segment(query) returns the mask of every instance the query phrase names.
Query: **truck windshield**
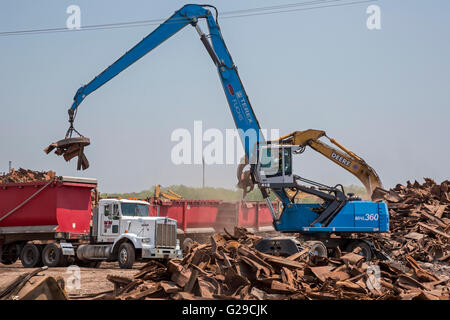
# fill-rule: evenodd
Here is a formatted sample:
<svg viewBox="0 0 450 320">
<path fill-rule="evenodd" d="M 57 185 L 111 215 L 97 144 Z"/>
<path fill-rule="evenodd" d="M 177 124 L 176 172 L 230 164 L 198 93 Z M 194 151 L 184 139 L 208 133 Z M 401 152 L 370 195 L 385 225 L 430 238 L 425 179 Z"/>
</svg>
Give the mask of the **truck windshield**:
<svg viewBox="0 0 450 320">
<path fill-rule="evenodd" d="M 123 203 L 121 204 L 122 214 L 124 216 L 136 216 L 147 217 L 148 215 L 148 210 L 149 212 L 148 206 L 143 204 L 127 203 Z"/>
</svg>

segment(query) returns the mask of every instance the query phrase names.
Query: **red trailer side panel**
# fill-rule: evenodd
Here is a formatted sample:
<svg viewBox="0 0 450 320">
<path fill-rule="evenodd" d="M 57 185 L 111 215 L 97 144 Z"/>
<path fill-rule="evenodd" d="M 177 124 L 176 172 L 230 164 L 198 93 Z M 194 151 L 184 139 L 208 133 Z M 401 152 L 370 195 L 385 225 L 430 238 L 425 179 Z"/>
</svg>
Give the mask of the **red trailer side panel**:
<svg viewBox="0 0 450 320">
<path fill-rule="evenodd" d="M 241 202 L 238 214 L 238 227 L 242 227 L 251 229 L 256 232 L 262 230 L 266 231 L 270 230 L 273 225 L 273 221 L 272 216 L 266 202 Z M 271 204 L 276 208 L 276 204 L 275 202 Z"/>
<path fill-rule="evenodd" d="M 166 216 L 177 220 L 178 224 L 178 229 L 181 229 L 185 233 L 191 233 L 213 232 L 218 210 L 218 207 L 221 201 L 211 200 L 176 200 L 172 201 L 162 202 L 158 204 L 153 203 L 151 206 L 150 215 L 155 216 L 157 215 L 158 206 L 159 204 L 159 216 Z"/>
<path fill-rule="evenodd" d="M 50 183 L 46 181 L 28 183 L 6 184 L 0 185 L 0 228 L 17 227 L 27 227 L 54 226 L 56 232 L 82 233 L 88 233 L 91 215 L 91 190 L 97 186 L 93 184 L 71 183 L 58 180 Z"/>
<path fill-rule="evenodd" d="M 246 202 L 242 201 L 230 202 L 225 202 L 213 200 L 176 200 L 172 201 L 165 201 L 157 203 L 153 202 L 150 207 L 150 215 L 155 216 L 159 213 L 160 216 L 166 216 L 177 220 L 179 230 L 186 234 L 195 233 L 206 233 L 223 232 L 225 228 L 232 230 L 234 226 L 249 228 L 256 232 L 259 231 L 269 231 L 273 230 L 273 223 L 271 214 L 265 202 Z M 272 204 L 276 207 L 276 203 Z"/>
<path fill-rule="evenodd" d="M 92 186 L 63 183 L 57 187 L 56 204 L 56 212 L 58 224 L 58 229 L 56 230 L 60 232 L 81 233 L 87 233 L 90 231 L 91 209 L 91 192 Z"/>
</svg>

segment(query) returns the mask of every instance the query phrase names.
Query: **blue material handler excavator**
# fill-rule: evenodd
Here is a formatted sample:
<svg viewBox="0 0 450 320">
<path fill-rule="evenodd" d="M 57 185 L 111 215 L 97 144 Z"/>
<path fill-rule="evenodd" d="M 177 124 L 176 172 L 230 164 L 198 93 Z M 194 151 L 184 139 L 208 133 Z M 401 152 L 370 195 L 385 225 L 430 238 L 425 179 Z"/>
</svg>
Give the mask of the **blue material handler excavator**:
<svg viewBox="0 0 450 320">
<path fill-rule="evenodd" d="M 214 6 L 190 4 L 184 6 L 137 44 L 87 84 L 79 88 L 74 96 L 73 103 L 68 111 L 70 126 L 64 139 L 50 145 L 45 151 L 49 154 L 54 148 L 56 154 L 61 155 L 68 161 L 74 157 L 78 157 L 77 169 L 86 169 L 89 165 L 84 153 L 84 148 L 90 143 L 89 139 L 78 133 L 73 126 L 77 110 L 84 99 L 163 42 L 188 25 L 193 26 L 217 69 L 230 110 L 244 147 L 246 164 L 250 167 L 247 177 L 259 188 L 270 209 L 275 230 L 279 232 L 301 234 L 298 238 L 289 236 L 265 238 L 258 242 L 256 249 L 266 253 L 278 255 L 291 255 L 308 248 L 310 254 L 325 256 L 337 248 L 343 251 L 351 251 L 358 247 L 358 251 L 368 259 L 381 254 L 370 241 L 362 240 L 358 235 L 370 233 L 389 232 L 389 218 L 387 206 L 382 202 L 363 201 L 351 194 L 346 194 L 342 185 L 329 186 L 309 180 L 293 173 L 293 156 L 303 151 L 305 147 L 280 141 L 266 141 L 261 131 L 260 126 L 240 78 L 237 69 L 227 48 L 218 24 L 218 12 Z M 321 200 L 316 203 L 298 203 L 294 195 L 300 192 L 310 194 Z M 269 195 L 272 191 L 279 200 L 281 205 L 279 209 L 273 207 Z M 202 31 L 198 23 L 204 19 L 209 31 L 207 35 Z"/>
</svg>

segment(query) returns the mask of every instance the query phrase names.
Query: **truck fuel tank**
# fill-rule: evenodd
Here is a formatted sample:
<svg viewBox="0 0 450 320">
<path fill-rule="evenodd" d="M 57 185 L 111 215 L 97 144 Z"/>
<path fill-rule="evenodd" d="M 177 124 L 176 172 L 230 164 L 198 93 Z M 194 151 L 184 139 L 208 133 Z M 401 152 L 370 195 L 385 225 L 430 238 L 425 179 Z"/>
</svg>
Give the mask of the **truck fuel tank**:
<svg viewBox="0 0 450 320">
<path fill-rule="evenodd" d="M 79 259 L 83 261 L 98 260 L 107 260 L 111 258 L 112 258 L 112 245 L 92 245 L 88 244 L 86 245 L 80 245 L 77 249 L 76 253 L 78 258 Z"/>
</svg>

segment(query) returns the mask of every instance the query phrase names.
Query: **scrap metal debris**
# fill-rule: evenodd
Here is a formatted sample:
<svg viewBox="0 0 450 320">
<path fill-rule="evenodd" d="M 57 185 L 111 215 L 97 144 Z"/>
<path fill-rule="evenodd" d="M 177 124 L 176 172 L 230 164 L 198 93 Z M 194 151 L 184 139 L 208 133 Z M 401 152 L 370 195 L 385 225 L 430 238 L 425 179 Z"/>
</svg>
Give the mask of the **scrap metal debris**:
<svg viewBox="0 0 450 320">
<path fill-rule="evenodd" d="M 37 281 L 33 281 L 35 276 L 41 276 L 40 273 L 48 269 L 48 267 L 42 267 L 28 273 L 25 273 L 19 276 L 9 284 L 0 289 L 0 300 L 67 300 L 69 299 L 64 289 L 64 281 L 62 278 L 56 279 L 50 276 L 45 276 Z"/>
<path fill-rule="evenodd" d="M 367 236 L 374 242 L 377 247 L 389 252 L 392 258 L 406 262 L 406 258 L 410 256 L 420 262 L 448 262 L 450 257 L 450 196 L 449 189 L 450 181 L 443 181 L 440 185 L 429 178 L 424 178 L 425 182 L 421 184 L 416 181 L 412 183 L 408 181 L 406 186 L 399 184 L 394 188 L 388 191 L 380 188 L 375 189 L 372 197 L 373 201 L 385 201 L 388 205 L 390 217 L 390 232 L 386 234 L 371 235 Z"/>
<path fill-rule="evenodd" d="M 40 181 L 47 181 L 52 180 L 56 176 L 55 172 L 51 171 L 46 172 L 42 170 L 42 172 L 24 169 L 21 168 L 17 170 L 13 169 L 9 173 L 4 175 L 0 175 L 0 184 L 7 183 L 22 183 Z"/>
<path fill-rule="evenodd" d="M 390 299 L 407 300 L 414 299 L 437 300 L 450 300 L 449 278 L 437 276 L 421 268 L 413 258 L 408 256 L 408 266 L 401 266 L 392 262 L 375 260 L 367 262 L 356 252 L 343 253 L 339 258 L 327 258 L 316 256 L 311 256 L 306 252 L 287 258 L 265 254 L 254 250 L 255 245 L 260 238 L 242 229 L 236 228 L 233 236 L 227 233 L 211 236 L 210 243 L 200 244 L 194 242 L 188 249 L 187 255 L 182 259 L 171 260 L 165 265 L 156 261 L 152 261 L 143 266 L 133 278 L 120 277 L 111 275 L 106 278 L 114 284 L 114 291 L 92 299 L 134 300 L 139 299 L 182 299 L 186 300 L 199 299 L 233 299 L 258 300 L 273 299 L 277 300 L 296 299 L 330 299 L 385 300 Z"/>
<path fill-rule="evenodd" d="M 89 138 L 83 137 L 77 137 L 73 138 L 67 138 L 53 143 L 48 146 L 44 151 L 47 155 L 56 148 L 55 153 L 56 155 L 63 156 L 66 161 L 69 161 L 74 158 L 78 156 L 77 166 L 77 170 L 86 170 L 89 166 L 89 162 L 86 157 L 84 153 L 84 147 L 89 146 L 90 142 Z"/>
</svg>

